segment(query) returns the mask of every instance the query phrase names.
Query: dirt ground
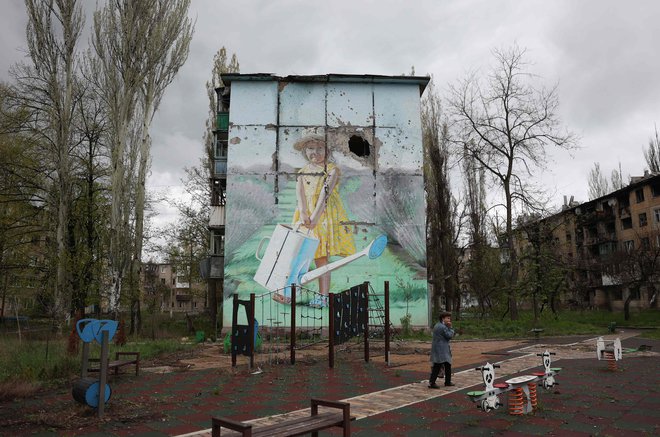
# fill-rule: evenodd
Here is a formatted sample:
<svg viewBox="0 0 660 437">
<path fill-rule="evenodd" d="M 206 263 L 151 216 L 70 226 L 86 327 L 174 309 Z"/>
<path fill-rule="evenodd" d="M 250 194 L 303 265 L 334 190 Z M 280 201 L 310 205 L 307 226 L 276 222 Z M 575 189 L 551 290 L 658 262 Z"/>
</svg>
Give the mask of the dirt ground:
<svg viewBox="0 0 660 437">
<path fill-rule="evenodd" d="M 222 352 L 222 345 L 207 343 L 198 347 L 187 355 L 179 356 L 173 356 L 168 360 L 154 361 L 143 366 L 143 370 L 158 373 L 163 373 L 185 369 L 194 370 L 214 368 L 231 370 L 231 356 Z M 492 341 L 454 341 L 451 345 L 453 357 L 452 367 L 458 368 L 475 364 L 482 364 L 490 358 L 502 356 L 505 351 L 518 348 L 528 343 L 527 341 L 513 340 L 494 340 Z M 390 366 L 407 370 L 420 371 L 427 371 L 429 367 L 429 358 L 431 343 L 427 342 L 406 340 L 407 341 L 393 341 L 390 345 Z M 296 352 L 296 361 L 313 362 L 327 360 L 328 356 L 327 344 L 320 344 Z M 278 353 L 274 353 L 269 345 L 265 344 L 261 352 L 255 356 L 256 365 L 263 363 L 270 363 L 274 360 L 285 362 L 289 360 L 290 352 L 283 349 Z M 337 347 L 336 352 L 344 358 L 350 356 L 361 361 L 364 357 L 362 344 L 354 343 L 348 343 Z M 384 341 L 370 341 L 370 359 L 384 361 Z"/>
</svg>

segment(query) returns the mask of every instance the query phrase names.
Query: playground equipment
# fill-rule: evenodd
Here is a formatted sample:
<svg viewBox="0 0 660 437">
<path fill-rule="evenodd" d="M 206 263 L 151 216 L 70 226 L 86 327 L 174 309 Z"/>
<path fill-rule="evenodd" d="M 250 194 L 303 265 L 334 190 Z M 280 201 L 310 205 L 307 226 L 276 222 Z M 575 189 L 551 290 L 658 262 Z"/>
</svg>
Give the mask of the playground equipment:
<svg viewBox="0 0 660 437">
<path fill-rule="evenodd" d="M 83 342 L 82 361 L 81 378 L 73 382 L 72 395 L 76 401 L 97 409 L 98 417 L 102 417 L 104 412 L 104 405 L 109 401 L 111 394 L 111 388 L 107 383 L 109 342 L 114 336 L 117 330 L 118 322 L 111 320 L 81 319 L 76 324 L 76 329 L 79 336 Z M 87 377 L 87 373 L 89 368 L 89 352 L 90 344 L 94 341 L 101 345 L 100 364 L 100 370 L 98 379 Z"/>
<path fill-rule="evenodd" d="M 231 348 L 232 366 L 236 367 L 236 360 L 239 353 L 250 358 L 249 368 L 251 369 L 254 365 L 254 351 L 257 340 L 258 323 L 254 317 L 254 311 L 255 295 L 251 294 L 249 300 L 239 300 L 235 293 L 233 303 L 231 341 Z M 243 306 L 248 321 L 248 325 L 238 325 L 238 314 L 239 306 Z"/>
<path fill-rule="evenodd" d="M 555 380 L 554 376 L 562 369 L 560 368 L 551 368 L 552 359 L 551 361 L 551 355 L 557 355 L 553 352 L 546 351 L 541 354 L 536 355 L 542 357 L 542 361 L 544 366 L 544 372 L 532 373 L 536 376 L 542 377 L 542 386 L 547 390 L 558 384 Z"/>
<path fill-rule="evenodd" d="M 334 363 L 335 346 L 345 342 L 356 336 L 364 335 L 365 361 L 369 361 L 369 337 L 370 327 L 383 334 L 385 344 L 385 361 L 389 364 L 390 323 L 389 316 L 389 282 L 384 282 L 384 293 L 369 292 L 370 286 L 369 282 L 365 282 L 340 293 L 330 294 L 328 311 L 320 311 L 305 305 L 298 307 L 296 301 L 299 296 L 304 299 L 319 294 L 311 290 L 292 284 L 291 305 L 281 305 L 273 300 L 271 295 L 278 291 L 268 292 L 258 296 L 252 293 L 248 300 L 240 300 L 236 294 L 233 299 L 232 330 L 225 340 L 225 350 L 232 353 L 232 366 L 236 366 L 237 355 L 246 355 L 249 359 L 249 368 L 254 367 L 255 351 L 261 351 L 271 364 L 284 358 L 283 354 L 290 353 L 290 363 L 295 365 L 296 351 L 319 344 L 328 345 L 330 368 Z M 245 311 L 245 324 L 239 324 L 239 310 L 242 306 Z M 378 297 L 384 298 L 384 309 Z"/>
<path fill-rule="evenodd" d="M 319 240 L 308 233 L 300 232 L 300 223 L 293 227 L 279 223 L 275 228 L 271 237 L 266 237 L 262 239 L 254 256 L 261 262 L 254 277 L 255 281 L 270 291 L 283 290 L 282 294 L 285 298 L 290 299 L 291 293 L 291 284 L 304 285 L 313 281 L 324 274 L 335 270 L 365 256 L 371 259 L 378 258 L 383 252 L 387 244 L 387 238 L 384 234 L 379 236 L 361 251 L 319 268 L 309 271 L 309 268 L 319 244 Z M 259 256 L 263 245 L 269 239 L 263 258 Z"/>
<path fill-rule="evenodd" d="M 329 367 L 334 368 L 335 345 L 343 343 L 356 336 L 363 334 L 364 340 L 364 358 L 365 362 L 369 362 L 369 337 L 368 302 L 369 282 L 364 283 L 353 287 L 338 294 L 330 293 L 329 300 Z M 389 327 L 385 326 L 386 331 Z"/>
<path fill-rule="evenodd" d="M 603 337 L 598 337 L 597 342 L 597 357 L 599 361 L 604 360 L 608 362 L 608 366 L 609 370 L 615 371 L 618 370 L 616 361 L 621 360 L 622 358 L 622 348 L 620 338 L 616 338 L 615 340 L 604 340 Z"/>
<path fill-rule="evenodd" d="M 535 372 L 529 375 L 523 375 L 509 379 L 502 383 L 494 383 L 495 377 L 495 369 L 501 366 L 488 363 L 475 369 L 482 372 L 482 377 L 485 387 L 484 391 L 472 391 L 467 393 L 471 400 L 476 403 L 478 408 L 486 412 L 496 409 L 503 405 L 500 401 L 499 394 L 508 393 L 508 402 L 509 414 L 514 415 L 528 414 L 538 407 L 538 400 L 536 386 L 541 384 L 544 388 L 549 389 L 558 383 L 553 378 L 561 369 L 551 367 L 551 355 L 555 354 L 546 350 L 543 354 L 536 355 L 541 356 L 544 368 L 544 372 Z"/>
<path fill-rule="evenodd" d="M 499 399 L 498 393 L 500 392 L 494 389 L 503 389 L 508 386 L 505 384 L 497 384 L 497 388 L 494 383 L 495 377 L 494 368 L 498 368 L 501 366 L 491 364 L 487 362 L 484 366 L 475 368 L 476 371 L 481 371 L 483 380 L 485 387 L 485 391 L 477 391 L 469 392 L 468 396 L 474 397 L 478 396 L 479 400 L 477 406 L 481 409 L 486 412 L 496 409 L 503 405 Z"/>
</svg>

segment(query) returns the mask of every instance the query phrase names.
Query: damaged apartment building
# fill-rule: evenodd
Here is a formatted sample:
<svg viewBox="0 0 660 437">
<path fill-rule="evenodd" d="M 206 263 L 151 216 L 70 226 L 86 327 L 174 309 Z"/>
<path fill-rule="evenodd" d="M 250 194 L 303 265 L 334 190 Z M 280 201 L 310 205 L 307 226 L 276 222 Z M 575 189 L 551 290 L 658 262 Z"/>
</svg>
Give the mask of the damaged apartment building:
<svg viewBox="0 0 660 437">
<path fill-rule="evenodd" d="M 606 195 L 583 203 L 565 202 L 562 211 L 540 221 L 551 234 L 553 244 L 567 270 L 568 301 L 582 307 L 604 308 L 619 311 L 623 309 L 626 301 L 631 309 L 658 308 L 657 293 L 660 288 L 660 191 L 660 175 L 647 173 L 643 176 L 631 178 L 629 185 Z"/>
<path fill-rule="evenodd" d="M 322 309 L 324 292 L 338 292 L 365 280 L 382 290 L 384 281 L 391 282 L 391 300 L 408 303 L 395 304 L 392 318 L 397 321 L 408 310 L 414 324 L 427 324 L 429 315 L 426 269 L 426 231 L 420 98 L 429 81 L 429 77 L 326 74 L 322 75 L 282 77 L 270 74 L 224 74 L 223 87 L 216 89 L 218 106 L 215 134 L 210 223 L 211 253 L 202 269 L 209 282 L 209 289 L 225 301 L 234 295 L 245 296 L 270 292 L 268 282 L 279 266 L 270 266 L 264 256 L 265 246 L 279 239 L 277 229 L 296 229 L 305 236 L 319 241 L 319 249 L 305 260 L 310 270 L 364 251 L 373 241 L 388 241 L 379 259 L 361 257 L 308 286 L 319 293 L 321 301 L 318 307 Z M 286 302 L 286 295 L 274 303 L 280 305 Z"/>
</svg>

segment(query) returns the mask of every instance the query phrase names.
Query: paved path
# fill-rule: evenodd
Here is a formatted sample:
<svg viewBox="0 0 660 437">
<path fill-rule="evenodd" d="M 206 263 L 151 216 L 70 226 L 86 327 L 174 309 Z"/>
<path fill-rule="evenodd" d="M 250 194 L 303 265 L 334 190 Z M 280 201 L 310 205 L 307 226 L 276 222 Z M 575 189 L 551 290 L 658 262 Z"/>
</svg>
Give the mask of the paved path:
<svg viewBox="0 0 660 437">
<path fill-rule="evenodd" d="M 353 397 L 341 400 L 351 404 L 351 414 L 359 420 L 426 401 L 483 384 L 480 372 L 470 369 L 455 373 L 452 380 L 456 385 L 452 387 L 445 387 L 435 390 L 428 388 L 426 380 Z M 523 355 L 492 363 L 499 364 L 500 368 L 496 369 L 496 378 L 503 380 L 510 376 L 536 368 L 542 367 L 541 359 L 537 354 L 549 350 L 558 354 L 553 357 L 553 363 L 560 360 L 573 359 L 596 359 L 595 346 L 596 337 L 576 343 L 565 345 L 551 345 L 537 344 L 510 351 L 523 354 Z M 311 410 L 307 408 L 272 416 L 246 421 L 255 425 L 269 425 L 297 417 L 309 416 Z M 211 435 L 211 428 L 200 431 L 182 435 L 178 437 L 205 437 Z M 618 337 L 622 340 L 635 336 L 635 333 L 623 333 L 603 337 L 607 339 L 614 339 Z M 561 373 L 557 378 L 561 380 Z M 229 433 L 225 435 L 239 435 Z"/>
</svg>

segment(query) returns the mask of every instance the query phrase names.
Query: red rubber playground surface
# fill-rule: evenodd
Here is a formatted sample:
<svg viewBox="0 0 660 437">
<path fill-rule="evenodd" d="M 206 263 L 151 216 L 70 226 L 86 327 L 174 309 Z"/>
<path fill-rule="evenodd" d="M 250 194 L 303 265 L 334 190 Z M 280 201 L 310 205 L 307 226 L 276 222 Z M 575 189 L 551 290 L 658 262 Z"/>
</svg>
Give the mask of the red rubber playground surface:
<svg viewBox="0 0 660 437">
<path fill-rule="evenodd" d="M 69 388 L 41 394 L 37 398 L 0 404 L 0 435 L 83 436 L 156 436 L 177 435 L 209 429 L 212 415 L 224 416 L 239 420 L 247 420 L 307 408 L 311 397 L 343 399 L 417 382 L 429 377 L 427 373 L 386 367 L 381 357 L 374 357 L 370 363 L 365 363 L 347 353 L 338 355 L 335 368 L 329 371 L 326 361 L 265 367 L 261 373 L 251 374 L 245 371 L 236 373 L 212 369 L 160 374 L 143 372 L 137 377 L 128 373 L 109 380 L 113 391 L 103 419 L 97 419 L 92 410 L 73 401 Z M 505 407 L 486 413 L 478 410 L 465 394 L 480 387 L 465 389 L 361 419 L 351 423 L 354 436 L 531 435 L 585 436 L 593 435 L 614 436 L 660 435 L 660 341 L 632 338 L 623 340 L 623 348 L 636 348 L 643 344 L 651 347 L 651 353 L 641 355 L 625 353 L 617 371 L 608 370 L 606 362 L 596 360 L 595 351 L 591 359 L 562 359 L 555 364 L 563 369 L 556 378 L 559 384 L 550 391 L 539 389 L 539 409 L 531 415 L 509 416 Z M 324 435 L 342 435 L 340 430 L 331 430 Z M 575 340 L 554 339 L 555 345 Z"/>
</svg>

